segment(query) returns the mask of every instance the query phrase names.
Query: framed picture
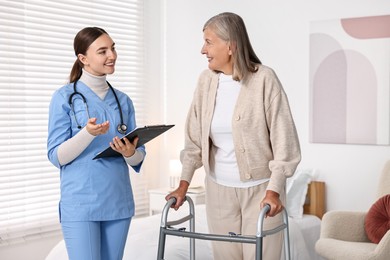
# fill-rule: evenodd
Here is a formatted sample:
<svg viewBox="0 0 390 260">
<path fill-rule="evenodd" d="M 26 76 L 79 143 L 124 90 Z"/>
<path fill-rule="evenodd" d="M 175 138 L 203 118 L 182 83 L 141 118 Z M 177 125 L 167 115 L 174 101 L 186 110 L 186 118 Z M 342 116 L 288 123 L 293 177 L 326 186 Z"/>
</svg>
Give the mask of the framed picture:
<svg viewBox="0 0 390 260">
<path fill-rule="evenodd" d="M 310 24 L 310 142 L 317 143 L 390 145 L 390 15 L 363 17 L 321 21 L 315 21 Z"/>
</svg>

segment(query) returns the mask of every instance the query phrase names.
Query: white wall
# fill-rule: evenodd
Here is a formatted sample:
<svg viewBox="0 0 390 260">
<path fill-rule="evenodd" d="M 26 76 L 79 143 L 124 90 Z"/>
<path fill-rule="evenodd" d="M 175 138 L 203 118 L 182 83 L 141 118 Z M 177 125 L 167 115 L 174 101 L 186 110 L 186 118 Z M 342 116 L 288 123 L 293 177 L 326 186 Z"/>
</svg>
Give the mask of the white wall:
<svg viewBox="0 0 390 260">
<path fill-rule="evenodd" d="M 317 179 L 326 181 L 327 187 L 327 209 L 366 210 L 374 202 L 379 173 L 385 161 L 390 159 L 390 146 L 315 144 L 309 143 L 309 30 L 311 21 L 386 14 L 390 14 L 390 2 L 386 0 L 369 1 L 363 0 L 319 0 L 315 1 L 303 0 L 288 1 L 220 0 L 164 0 L 163 16 L 165 20 L 164 46 L 165 50 L 163 63 L 165 67 L 163 86 L 166 91 L 166 108 L 165 117 L 167 122 L 177 125 L 168 135 L 169 145 L 166 149 L 167 155 L 162 162 L 163 167 L 168 167 L 167 159 L 177 159 L 183 146 L 183 131 L 185 118 L 199 74 L 207 65 L 206 58 L 200 54 L 203 39 L 202 28 L 205 21 L 212 16 L 221 12 L 230 11 L 239 14 L 245 21 L 254 49 L 264 64 L 273 68 L 277 73 L 288 95 L 300 138 L 302 153 L 302 161 L 299 167 L 306 168 L 315 168 L 318 174 Z M 164 183 L 168 177 L 162 175 L 160 183 Z"/>
</svg>

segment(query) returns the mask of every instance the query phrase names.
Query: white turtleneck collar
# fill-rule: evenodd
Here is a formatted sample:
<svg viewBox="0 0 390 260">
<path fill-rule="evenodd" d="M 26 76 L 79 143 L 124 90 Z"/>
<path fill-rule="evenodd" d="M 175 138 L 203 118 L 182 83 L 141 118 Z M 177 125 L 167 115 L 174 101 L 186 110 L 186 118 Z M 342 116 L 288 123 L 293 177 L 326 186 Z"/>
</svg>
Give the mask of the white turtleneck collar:
<svg viewBox="0 0 390 260">
<path fill-rule="evenodd" d="M 86 71 L 87 70 L 82 69 L 82 74 L 80 78 L 80 82 L 81 81 L 86 85 L 97 95 L 103 100 L 105 97 L 108 91 L 109 87 L 106 81 L 106 75 L 101 76 L 97 76 L 93 75 Z"/>
</svg>

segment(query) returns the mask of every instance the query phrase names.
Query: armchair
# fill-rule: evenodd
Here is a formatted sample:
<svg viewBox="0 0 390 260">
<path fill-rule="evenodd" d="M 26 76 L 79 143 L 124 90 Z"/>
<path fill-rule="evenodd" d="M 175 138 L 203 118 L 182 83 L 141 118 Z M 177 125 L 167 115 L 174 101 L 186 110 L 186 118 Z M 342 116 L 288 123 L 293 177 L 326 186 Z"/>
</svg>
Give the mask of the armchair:
<svg viewBox="0 0 390 260">
<path fill-rule="evenodd" d="M 320 238 L 316 243 L 315 248 L 317 253 L 326 259 L 339 260 L 390 260 L 390 231 L 387 232 L 378 244 L 372 243 L 366 234 L 364 225 L 367 212 L 332 211 L 328 211 L 323 217 L 321 227 L 321 233 Z M 381 173 L 377 195 L 378 199 L 387 194 L 390 194 L 390 159 L 385 165 Z"/>
</svg>

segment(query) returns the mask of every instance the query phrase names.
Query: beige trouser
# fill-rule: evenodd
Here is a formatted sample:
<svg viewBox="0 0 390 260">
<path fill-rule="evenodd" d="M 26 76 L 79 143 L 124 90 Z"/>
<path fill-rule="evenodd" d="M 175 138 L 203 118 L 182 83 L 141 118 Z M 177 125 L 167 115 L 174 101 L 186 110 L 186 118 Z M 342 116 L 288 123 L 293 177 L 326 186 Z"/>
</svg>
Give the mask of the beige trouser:
<svg viewBox="0 0 390 260">
<path fill-rule="evenodd" d="M 257 223 L 260 210 L 260 203 L 265 194 L 267 183 L 248 188 L 233 188 L 220 185 L 206 177 L 206 207 L 209 232 L 212 234 L 219 234 L 226 235 L 230 232 L 243 235 L 256 235 Z M 230 242 L 212 241 L 214 260 L 255 260 L 255 244 Z M 283 232 L 277 232 L 279 233 L 268 236 L 263 239 L 263 245 L 262 260 L 280 260 L 281 256 L 283 241 Z M 282 213 L 276 216 L 266 218 L 264 222 L 264 229 L 267 230 L 276 227 L 282 223 Z M 285 194 L 281 194 L 281 199 L 284 204 L 285 201 Z"/>
</svg>

